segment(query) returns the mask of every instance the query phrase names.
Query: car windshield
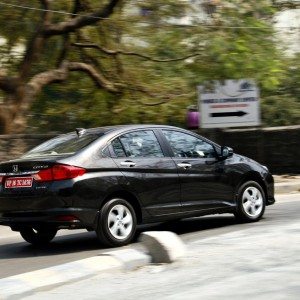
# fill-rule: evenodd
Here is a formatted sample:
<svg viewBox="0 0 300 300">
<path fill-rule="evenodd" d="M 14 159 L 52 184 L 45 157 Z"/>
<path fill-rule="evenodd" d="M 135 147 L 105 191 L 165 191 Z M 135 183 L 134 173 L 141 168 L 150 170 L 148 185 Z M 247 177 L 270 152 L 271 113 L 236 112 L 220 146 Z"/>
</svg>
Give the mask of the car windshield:
<svg viewBox="0 0 300 300">
<path fill-rule="evenodd" d="M 47 141 L 36 147 L 22 156 L 24 158 L 39 156 L 60 155 L 70 155 L 75 153 L 82 149 L 103 135 L 103 133 L 99 133 L 97 134 L 85 134 L 79 137 L 75 134 L 69 134 L 60 136 Z"/>
</svg>

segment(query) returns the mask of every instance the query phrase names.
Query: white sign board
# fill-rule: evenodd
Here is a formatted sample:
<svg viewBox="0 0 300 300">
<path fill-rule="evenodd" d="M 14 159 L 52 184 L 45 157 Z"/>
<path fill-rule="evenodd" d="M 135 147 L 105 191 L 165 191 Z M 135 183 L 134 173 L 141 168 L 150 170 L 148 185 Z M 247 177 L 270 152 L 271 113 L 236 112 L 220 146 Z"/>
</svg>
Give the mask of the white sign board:
<svg viewBox="0 0 300 300">
<path fill-rule="evenodd" d="M 250 79 L 243 79 L 241 80 L 227 80 L 223 82 L 215 81 L 210 84 L 198 86 L 200 117 L 200 124 L 201 128 L 214 128 L 231 127 L 252 126 L 256 126 L 260 125 L 259 91 L 254 81 Z"/>
</svg>

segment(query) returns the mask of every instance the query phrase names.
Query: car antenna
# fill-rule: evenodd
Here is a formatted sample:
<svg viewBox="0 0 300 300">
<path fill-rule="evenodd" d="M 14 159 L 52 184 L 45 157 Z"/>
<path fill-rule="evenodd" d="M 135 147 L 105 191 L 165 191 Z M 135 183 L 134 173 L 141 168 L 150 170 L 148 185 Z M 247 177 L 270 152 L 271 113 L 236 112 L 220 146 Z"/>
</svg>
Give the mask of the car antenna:
<svg viewBox="0 0 300 300">
<path fill-rule="evenodd" d="M 75 130 L 78 137 L 81 137 L 86 131 L 86 129 L 82 128 L 76 128 Z"/>
</svg>

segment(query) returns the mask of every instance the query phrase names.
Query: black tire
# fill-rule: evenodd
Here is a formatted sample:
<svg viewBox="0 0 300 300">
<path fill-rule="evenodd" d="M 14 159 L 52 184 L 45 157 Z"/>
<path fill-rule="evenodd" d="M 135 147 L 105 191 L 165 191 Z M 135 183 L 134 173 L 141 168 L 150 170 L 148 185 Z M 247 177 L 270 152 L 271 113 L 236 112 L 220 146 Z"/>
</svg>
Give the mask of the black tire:
<svg viewBox="0 0 300 300">
<path fill-rule="evenodd" d="M 57 232 L 57 230 L 58 229 L 49 227 L 38 226 L 36 227 L 27 227 L 20 230 L 20 233 L 23 239 L 29 243 L 33 245 L 41 246 L 44 245 L 48 244 L 55 236 Z"/>
<path fill-rule="evenodd" d="M 106 246 L 112 247 L 116 247 L 125 245 L 130 243 L 134 237 L 136 230 L 137 220 L 135 211 L 130 203 L 123 199 L 118 198 L 109 200 L 102 208 L 98 220 L 98 225 L 96 231 L 97 236 L 101 243 Z M 117 208 L 125 209 L 123 215 L 120 219 L 121 214 L 118 213 Z M 116 218 L 110 221 L 108 217 L 116 215 Z M 125 222 L 126 218 L 132 221 L 128 223 Z M 123 237 L 123 232 L 126 232 Z M 117 220 L 118 216 L 120 220 Z"/>
<path fill-rule="evenodd" d="M 257 182 L 253 181 L 248 181 L 240 186 L 237 195 L 237 208 L 235 213 L 235 217 L 236 217 L 238 221 L 245 222 L 254 222 L 259 221 L 262 217 L 265 211 L 266 201 L 265 194 L 262 188 Z M 256 196 L 254 191 L 258 191 Z"/>
</svg>

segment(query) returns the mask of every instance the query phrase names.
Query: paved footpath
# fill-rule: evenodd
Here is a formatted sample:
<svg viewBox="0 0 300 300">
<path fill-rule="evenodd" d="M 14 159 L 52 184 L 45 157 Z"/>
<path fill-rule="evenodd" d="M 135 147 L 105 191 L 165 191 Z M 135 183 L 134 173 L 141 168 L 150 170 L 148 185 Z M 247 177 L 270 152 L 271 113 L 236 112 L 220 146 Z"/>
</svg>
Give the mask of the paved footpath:
<svg viewBox="0 0 300 300">
<path fill-rule="evenodd" d="M 119 271 L 103 274 L 77 282 L 49 290 L 43 290 L 22 299 L 31 300 L 41 300 L 62 299 L 66 300 L 87 299 L 141 299 L 146 300 L 155 298 L 169 300 L 180 299 L 299 299 L 300 291 L 300 221 L 299 217 L 300 209 L 300 193 L 287 197 L 283 196 L 284 201 L 280 201 L 270 209 L 265 218 L 259 222 L 251 224 L 243 224 L 236 230 L 224 233 L 221 229 L 217 234 L 202 238 L 195 233 L 187 240 L 188 254 L 186 258 L 171 265 L 150 265 L 131 272 Z"/>
<path fill-rule="evenodd" d="M 275 190 L 276 194 L 281 193 L 300 192 L 300 175 L 274 175 L 275 186 Z"/>
</svg>

